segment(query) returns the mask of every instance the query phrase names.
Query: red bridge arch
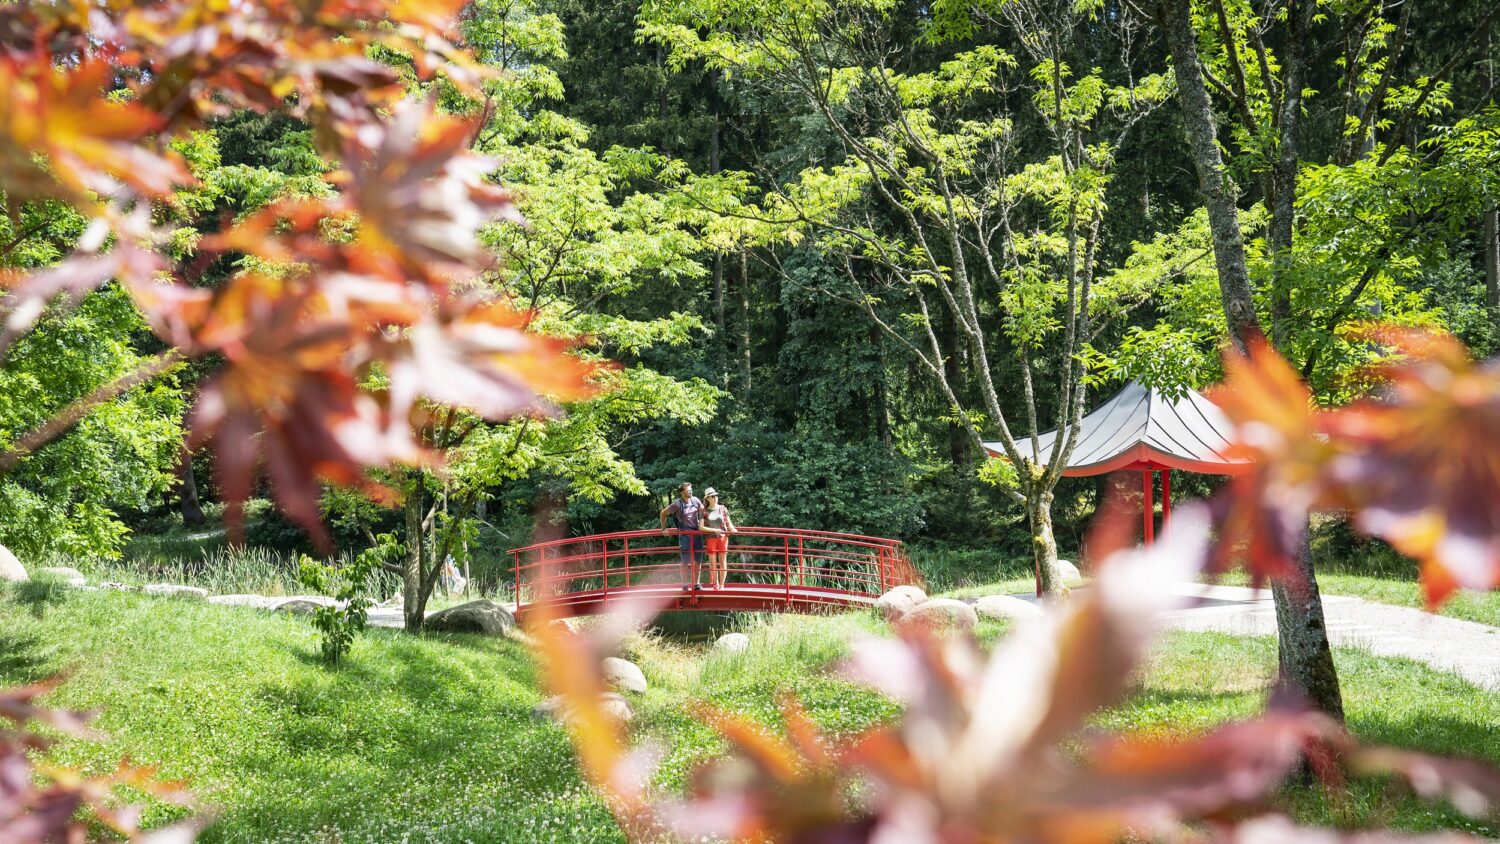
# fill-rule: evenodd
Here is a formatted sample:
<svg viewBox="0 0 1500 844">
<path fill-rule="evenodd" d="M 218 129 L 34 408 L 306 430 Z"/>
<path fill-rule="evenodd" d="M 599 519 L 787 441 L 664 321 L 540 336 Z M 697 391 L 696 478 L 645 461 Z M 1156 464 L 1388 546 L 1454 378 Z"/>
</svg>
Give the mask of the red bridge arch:
<svg viewBox="0 0 1500 844">
<path fill-rule="evenodd" d="M 700 553 L 695 564 L 685 568 L 680 562 L 679 535 L 698 532 L 642 530 L 566 538 L 512 549 L 518 616 L 545 600 L 561 615 L 586 615 L 604 611 L 610 603 L 630 597 L 659 599 L 666 611 L 775 611 L 812 612 L 836 608 L 869 606 L 890 587 L 915 581 L 915 571 L 898 540 L 852 534 L 790 528 L 746 527 L 729 537 L 726 586 L 721 590 L 709 589 L 707 557 Z"/>
</svg>

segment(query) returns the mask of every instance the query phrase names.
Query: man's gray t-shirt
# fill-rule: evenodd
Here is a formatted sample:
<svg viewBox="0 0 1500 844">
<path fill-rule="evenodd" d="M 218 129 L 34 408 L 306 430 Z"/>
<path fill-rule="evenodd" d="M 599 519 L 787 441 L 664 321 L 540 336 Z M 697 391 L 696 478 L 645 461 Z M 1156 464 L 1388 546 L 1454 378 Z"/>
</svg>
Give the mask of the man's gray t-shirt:
<svg viewBox="0 0 1500 844">
<path fill-rule="evenodd" d="M 684 530 L 698 530 L 700 515 L 703 509 L 703 502 L 695 496 L 691 496 L 687 501 L 683 501 L 680 497 L 674 500 L 667 508 L 669 514 L 675 518 L 678 528 Z"/>
</svg>

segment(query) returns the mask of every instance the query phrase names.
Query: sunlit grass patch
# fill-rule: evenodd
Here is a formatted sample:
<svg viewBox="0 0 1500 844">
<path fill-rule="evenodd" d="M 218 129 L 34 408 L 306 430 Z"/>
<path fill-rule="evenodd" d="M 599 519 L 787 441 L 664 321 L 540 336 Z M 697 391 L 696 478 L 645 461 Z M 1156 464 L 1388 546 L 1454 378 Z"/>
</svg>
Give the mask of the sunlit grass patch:
<svg viewBox="0 0 1500 844">
<path fill-rule="evenodd" d="M 530 713 L 545 693 L 528 651 L 512 642 L 469 636 L 412 636 L 375 630 L 358 640 L 345 668 L 330 671 L 318 660 L 316 635 L 304 620 L 249 610 L 115 593 L 47 592 L 0 588 L 0 683 L 20 683 L 74 667 L 55 704 L 102 710 L 99 724 L 111 737 L 103 743 L 66 742 L 58 760 L 100 773 L 125 755 L 188 781 L 204 803 L 220 811 L 206 841 L 620 841 L 614 822 L 579 774 L 567 736 L 559 727 Z M 657 745 L 663 754 L 654 781 L 662 789 L 682 789 L 693 766 L 726 750 L 723 740 L 690 704 L 704 701 L 780 729 L 782 693 L 794 694 L 829 737 L 843 737 L 899 719 L 899 706 L 868 689 L 843 681 L 834 671 L 857 635 L 890 635 L 884 620 L 871 611 L 822 616 L 752 615 L 735 619 L 752 644 L 740 655 L 712 649 L 711 639 L 688 641 L 650 634 L 628 638 L 624 655 L 639 662 L 651 685 L 646 695 L 632 696 L 637 711 L 632 740 Z M 1206 633 L 1171 633 L 1147 656 L 1129 699 L 1093 719 L 1102 728 L 1148 731 L 1197 730 L 1260 711 L 1275 673 L 1275 640 Z M 1364 740 L 1500 761 L 1500 696 L 1423 665 L 1337 650 L 1351 728 Z M 1360 782 L 1343 808 L 1308 790 L 1287 789 L 1297 817 L 1319 823 L 1380 822 L 1421 829 L 1449 826 L 1492 831 L 1373 783 Z M 987 646 L 1003 640 L 1007 625 L 982 621 L 978 637 Z M 175 813 L 157 806 L 150 817 L 158 823 Z"/>
</svg>

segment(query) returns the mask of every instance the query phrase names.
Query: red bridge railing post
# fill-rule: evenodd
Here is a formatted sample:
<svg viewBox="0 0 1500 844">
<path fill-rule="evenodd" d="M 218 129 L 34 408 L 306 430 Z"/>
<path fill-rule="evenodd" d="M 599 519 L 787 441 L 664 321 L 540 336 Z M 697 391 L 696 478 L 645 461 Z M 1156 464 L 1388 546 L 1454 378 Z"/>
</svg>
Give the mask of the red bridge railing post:
<svg viewBox="0 0 1500 844">
<path fill-rule="evenodd" d="M 790 607 L 791 601 L 791 577 L 790 560 L 789 537 L 783 537 L 784 549 L 784 572 L 785 600 L 786 606 Z"/>
<path fill-rule="evenodd" d="M 624 576 L 625 588 L 630 588 L 630 538 L 625 536 L 623 547 L 623 558 Z"/>
<path fill-rule="evenodd" d="M 601 541 L 601 572 L 602 580 L 603 600 L 607 603 L 609 591 L 608 558 L 608 538 Z"/>
<path fill-rule="evenodd" d="M 520 562 L 520 551 L 516 550 L 514 555 L 515 559 L 514 579 L 515 600 L 518 613 L 521 608 L 521 585 Z"/>
</svg>

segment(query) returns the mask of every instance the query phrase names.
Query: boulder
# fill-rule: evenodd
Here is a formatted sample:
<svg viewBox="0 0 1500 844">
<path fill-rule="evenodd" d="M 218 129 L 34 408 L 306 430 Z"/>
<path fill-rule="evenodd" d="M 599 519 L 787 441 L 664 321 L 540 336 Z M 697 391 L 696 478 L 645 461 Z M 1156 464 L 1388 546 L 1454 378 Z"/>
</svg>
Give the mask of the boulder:
<svg viewBox="0 0 1500 844">
<path fill-rule="evenodd" d="M 607 657 L 602 664 L 602 674 L 607 684 L 617 691 L 626 691 L 638 693 L 643 693 L 647 690 L 648 684 L 643 672 L 638 666 L 627 660 L 616 657 Z"/>
<path fill-rule="evenodd" d="M 553 618 L 549 623 L 551 625 L 556 625 L 566 629 L 569 633 L 576 634 L 580 633 L 584 629 L 580 619 L 576 617 Z"/>
<path fill-rule="evenodd" d="M 83 574 L 75 568 L 63 566 L 50 566 L 37 569 L 37 574 L 44 575 L 57 579 L 64 580 L 78 579 L 85 578 Z"/>
<path fill-rule="evenodd" d="M 0 544 L 0 582 L 26 582 L 29 578 L 26 570 L 17 558 L 4 546 Z"/>
<path fill-rule="evenodd" d="M 1066 560 L 1060 559 L 1055 562 L 1055 569 L 1057 573 L 1064 581 L 1077 580 L 1082 578 L 1082 574 L 1075 564 Z"/>
<path fill-rule="evenodd" d="M 195 600 L 206 600 L 209 595 L 208 591 L 202 588 L 175 584 L 149 584 L 141 588 L 145 594 L 160 597 L 168 597 Z"/>
<path fill-rule="evenodd" d="M 1004 595 L 992 595 L 979 598 L 972 607 L 979 617 L 992 619 L 1017 621 L 1041 617 L 1044 613 L 1037 604 L 1015 597 Z"/>
<path fill-rule="evenodd" d="M 962 601 L 948 598 L 929 599 L 911 611 L 903 619 L 904 623 L 928 626 L 936 628 L 954 628 L 964 630 L 972 630 L 977 623 L 977 615 L 974 607 Z"/>
<path fill-rule="evenodd" d="M 892 588 L 878 598 L 875 603 L 876 608 L 882 611 L 888 620 L 898 620 L 921 604 L 929 600 L 924 591 L 914 586 L 903 585 Z"/>
<path fill-rule="evenodd" d="M 273 609 L 282 599 L 252 594 L 231 594 L 229 595 L 213 595 L 207 599 L 209 603 L 220 605 L 250 607 L 258 609 Z"/>
<path fill-rule="evenodd" d="M 532 711 L 533 716 L 540 718 L 546 718 L 555 717 L 564 707 L 564 698 L 560 695 L 556 695 L 543 699 L 533 706 Z"/>
<path fill-rule="evenodd" d="M 298 615 L 311 615 L 319 608 L 327 605 L 322 603 L 300 598 L 282 600 L 273 607 L 274 612 Z"/>
<path fill-rule="evenodd" d="M 905 596 L 915 606 L 925 603 L 929 598 L 925 591 L 919 587 L 912 585 L 899 585 L 892 588 L 885 593 L 887 595 L 898 595 Z"/>
<path fill-rule="evenodd" d="M 618 723 L 628 723 L 634 719 L 635 714 L 632 706 L 628 700 L 618 693 L 606 693 L 601 697 L 600 705 L 605 715 Z"/>
<path fill-rule="evenodd" d="M 534 716 L 541 719 L 551 719 L 565 726 L 569 726 L 576 714 L 576 709 L 567 703 L 562 696 L 554 696 L 545 699 L 534 706 L 532 711 Z M 605 716 L 621 724 L 632 722 L 635 715 L 632 705 L 624 696 L 616 692 L 605 692 L 600 696 L 599 705 Z"/>
<path fill-rule="evenodd" d="M 64 566 L 51 566 L 37 569 L 37 575 L 63 582 L 72 587 L 82 587 L 88 582 L 82 573 L 76 569 Z"/>
<path fill-rule="evenodd" d="M 507 608 L 495 602 L 481 599 L 456 606 L 432 614 L 425 619 L 425 629 L 441 632 L 476 633 L 490 635 L 509 635 L 516 627 L 515 615 Z"/>
<path fill-rule="evenodd" d="M 721 635 L 713 644 L 714 650 L 732 653 L 740 653 L 746 651 L 750 646 L 750 639 L 746 634 L 738 632 L 732 632 Z"/>
</svg>

